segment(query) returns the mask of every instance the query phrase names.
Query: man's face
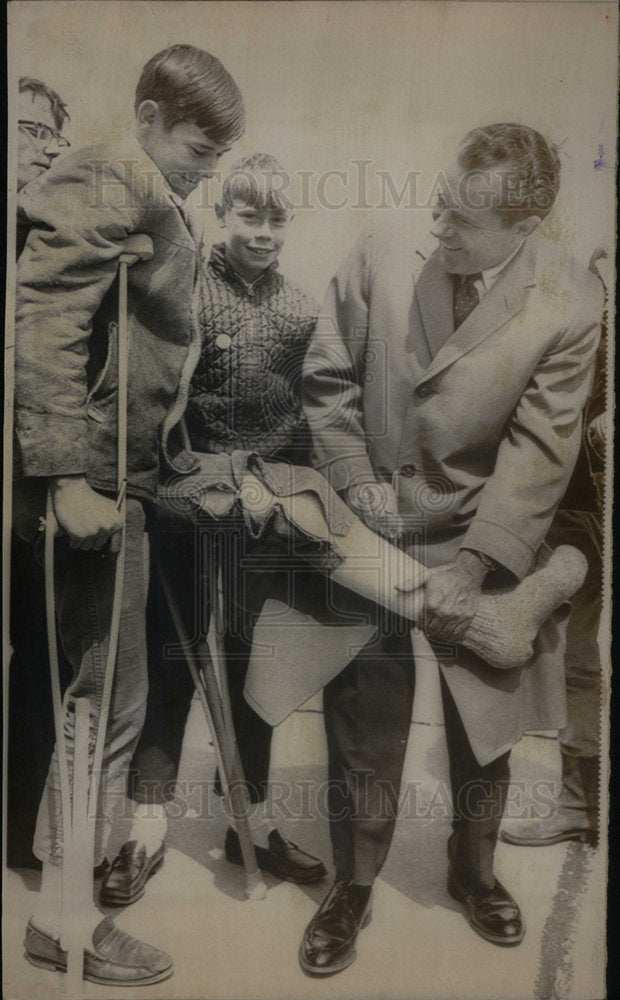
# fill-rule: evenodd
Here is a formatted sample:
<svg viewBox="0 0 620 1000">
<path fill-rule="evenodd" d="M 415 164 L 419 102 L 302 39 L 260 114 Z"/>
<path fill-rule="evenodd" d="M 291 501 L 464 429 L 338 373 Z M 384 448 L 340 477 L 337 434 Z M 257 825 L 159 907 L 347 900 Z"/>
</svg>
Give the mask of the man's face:
<svg viewBox="0 0 620 1000">
<path fill-rule="evenodd" d="M 166 128 L 159 112 L 149 124 L 148 130 L 140 133 L 140 140 L 144 148 L 166 179 L 171 189 L 182 199 L 186 199 L 201 181 L 212 176 L 221 156 L 230 150 L 230 146 L 220 146 L 211 141 L 203 131 L 193 122 L 182 122 Z"/>
<path fill-rule="evenodd" d="M 513 253 L 527 234 L 528 230 L 520 221 L 508 227 L 494 206 L 501 203 L 507 179 L 506 171 L 492 170 L 466 173 L 457 165 L 453 165 L 446 174 L 447 185 L 446 190 L 438 195 L 433 214 L 434 224 L 431 231 L 439 240 L 441 260 L 447 272 L 457 274 L 475 274 L 499 264 Z"/>
<path fill-rule="evenodd" d="M 18 168 L 17 181 L 19 190 L 50 167 L 53 159 L 59 155 L 60 149 L 55 139 L 48 137 L 38 138 L 32 134 L 32 129 L 26 126 L 18 126 Z M 56 132 L 56 123 L 53 116 L 51 103 L 45 96 L 34 94 L 30 91 L 24 91 L 18 94 L 18 119 L 43 125 Z"/>
<path fill-rule="evenodd" d="M 254 280 L 271 264 L 276 260 L 284 244 L 292 217 L 290 211 L 284 208 L 263 208 L 247 204 L 243 201 L 235 200 L 232 206 L 217 206 L 216 210 L 221 223 L 226 230 L 226 254 L 231 265 L 241 277 L 250 282 Z"/>
</svg>

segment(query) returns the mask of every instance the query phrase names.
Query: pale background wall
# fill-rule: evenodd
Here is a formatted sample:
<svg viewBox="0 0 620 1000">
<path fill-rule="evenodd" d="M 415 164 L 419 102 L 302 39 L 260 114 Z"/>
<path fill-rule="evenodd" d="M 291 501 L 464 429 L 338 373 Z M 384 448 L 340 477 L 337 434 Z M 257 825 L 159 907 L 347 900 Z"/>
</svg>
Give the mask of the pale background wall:
<svg viewBox="0 0 620 1000">
<path fill-rule="evenodd" d="M 378 201 L 376 170 L 390 170 L 399 187 L 410 170 L 421 171 L 420 190 L 429 191 L 436 168 L 444 166 L 462 135 L 472 126 L 502 119 L 528 123 L 562 146 L 563 188 L 551 230 L 586 262 L 595 244 L 613 245 L 614 227 L 616 47 L 617 9 L 614 3 L 406 2 L 399 3 L 267 2 L 40 2 L 10 3 L 10 87 L 20 74 L 38 76 L 60 92 L 71 108 L 68 137 L 79 145 L 117 136 L 131 125 L 134 88 L 142 65 L 155 52 L 173 42 L 190 42 L 214 52 L 231 72 L 244 94 L 248 115 L 248 132 L 222 164 L 223 169 L 239 156 L 260 148 L 278 154 L 290 171 L 315 171 L 310 187 L 315 208 L 300 210 L 282 259 L 283 269 L 319 297 L 337 265 L 370 214 L 370 209 L 330 209 L 316 205 L 316 179 L 330 170 L 350 171 L 349 184 L 332 177 L 325 190 L 333 202 L 346 196 L 352 205 L 358 196 L 353 160 L 368 159 L 368 203 Z M 209 198 L 212 204 L 218 185 L 213 181 Z M 594 162 L 603 159 L 607 166 L 595 168 Z"/>
</svg>

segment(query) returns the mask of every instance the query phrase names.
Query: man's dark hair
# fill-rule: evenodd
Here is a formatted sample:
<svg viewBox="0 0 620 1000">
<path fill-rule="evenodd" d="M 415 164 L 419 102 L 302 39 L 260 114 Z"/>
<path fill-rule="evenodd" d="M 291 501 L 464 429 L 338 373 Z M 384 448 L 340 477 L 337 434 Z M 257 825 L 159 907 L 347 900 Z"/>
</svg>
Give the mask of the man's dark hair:
<svg viewBox="0 0 620 1000">
<path fill-rule="evenodd" d="M 52 114 L 57 129 L 61 130 L 65 122 L 70 117 L 65 104 L 58 94 L 52 89 L 38 79 L 27 77 L 21 77 L 18 84 L 20 93 L 25 92 L 32 92 L 33 96 L 40 96 L 45 98 L 50 102 Z"/>
<path fill-rule="evenodd" d="M 135 103 L 136 112 L 143 101 L 150 100 L 157 102 L 163 115 L 164 123 L 167 129 L 180 122 L 195 122 L 215 143 L 222 144 L 234 141 L 242 135 L 245 127 L 245 112 L 241 94 L 235 82 L 219 60 L 207 52 L 191 45 L 178 44 L 169 47 L 153 56 L 144 67 L 136 88 Z"/>
<path fill-rule="evenodd" d="M 560 163 L 556 148 L 548 143 L 539 132 L 526 126 L 512 123 L 497 123 L 472 130 L 466 136 L 459 150 L 458 163 L 464 171 L 506 170 L 506 184 L 502 186 L 502 199 L 500 204 L 493 206 L 503 218 L 505 225 L 509 226 L 534 214 L 543 219 L 551 210 L 560 187 Z"/>
</svg>

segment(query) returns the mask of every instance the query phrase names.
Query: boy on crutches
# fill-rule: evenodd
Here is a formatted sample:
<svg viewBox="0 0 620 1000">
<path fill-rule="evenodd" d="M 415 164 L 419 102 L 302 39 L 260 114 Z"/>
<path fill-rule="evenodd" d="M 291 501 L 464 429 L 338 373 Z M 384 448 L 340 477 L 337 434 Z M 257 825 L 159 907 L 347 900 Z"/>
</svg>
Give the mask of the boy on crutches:
<svg viewBox="0 0 620 1000">
<path fill-rule="evenodd" d="M 212 174 L 218 159 L 244 130 L 243 99 L 231 77 L 213 56 L 192 46 L 176 44 L 153 57 L 144 68 L 136 92 L 135 132 L 117 144 L 84 149 L 68 156 L 58 168 L 29 186 L 20 204 L 32 228 L 18 266 L 15 381 L 17 447 L 22 476 L 47 484 L 61 533 L 56 543 L 55 602 L 59 636 L 74 673 L 64 701 L 64 727 L 69 773 L 72 769 L 76 700 L 87 697 L 90 705 L 89 765 L 91 769 L 101 702 L 113 604 L 116 560 L 123 524 L 117 501 L 117 295 L 115 278 L 124 239 L 140 232 L 152 238 L 154 255 L 129 269 L 127 299 L 131 340 L 128 367 L 127 471 L 124 566 L 119 640 L 96 814 L 94 866 L 104 859 L 115 798 L 124 794 L 126 772 L 143 723 L 147 686 L 145 645 L 143 540 L 146 508 L 155 495 L 159 468 L 158 441 L 168 461 L 167 432 L 184 408 L 184 374 L 199 348 L 195 293 L 200 249 L 188 227 L 183 202 L 200 181 Z M 63 827 L 57 753 L 55 749 L 38 817 L 33 851 L 43 864 L 41 891 L 25 937 L 26 957 L 36 965 L 65 971 L 68 956 L 62 940 Z M 119 930 L 94 907 L 86 918 L 93 929 L 84 962 L 84 978 L 106 985 L 142 985 L 160 981 L 173 973 L 171 957 Z"/>
</svg>

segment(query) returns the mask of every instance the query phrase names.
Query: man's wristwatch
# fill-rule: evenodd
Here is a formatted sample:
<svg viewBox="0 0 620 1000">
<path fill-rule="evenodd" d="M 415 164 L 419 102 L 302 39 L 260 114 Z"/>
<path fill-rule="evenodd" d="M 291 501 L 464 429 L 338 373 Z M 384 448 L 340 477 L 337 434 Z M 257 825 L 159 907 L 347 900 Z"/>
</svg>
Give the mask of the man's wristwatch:
<svg viewBox="0 0 620 1000">
<path fill-rule="evenodd" d="M 486 567 L 487 571 L 491 572 L 496 570 L 498 565 L 493 559 L 481 551 L 472 549 L 466 551 L 471 551 L 475 554 L 482 564 Z"/>
</svg>

